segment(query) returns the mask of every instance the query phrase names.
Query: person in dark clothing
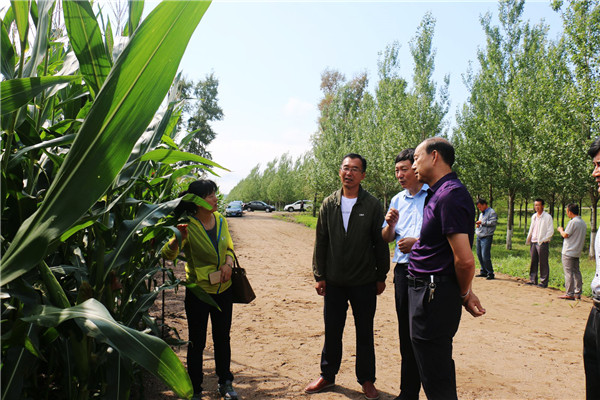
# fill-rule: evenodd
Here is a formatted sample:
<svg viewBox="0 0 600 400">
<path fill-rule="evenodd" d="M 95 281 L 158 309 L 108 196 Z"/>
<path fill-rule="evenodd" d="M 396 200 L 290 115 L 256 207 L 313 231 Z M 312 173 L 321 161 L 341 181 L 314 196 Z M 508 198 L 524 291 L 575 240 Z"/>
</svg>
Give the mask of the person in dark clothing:
<svg viewBox="0 0 600 400">
<path fill-rule="evenodd" d="M 381 203 L 361 187 L 361 182 L 365 177 L 366 161 L 362 156 L 353 153 L 344 156 L 339 172 L 342 188 L 325 199 L 319 211 L 313 261 L 313 273 L 316 281 L 315 288 L 318 294 L 324 297 L 325 341 L 321 357 L 321 376 L 305 388 L 305 393 L 317 393 L 334 385 L 336 376 L 340 367 L 342 355 L 342 340 L 348 304 L 352 307 L 356 329 L 356 375 L 367 399 L 378 399 L 379 395 L 374 385 L 375 379 L 375 360 L 373 323 L 376 307 L 376 296 L 385 291 L 385 282 L 390 262 L 389 250 L 381 235 L 381 227 L 384 219 Z"/>
<path fill-rule="evenodd" d="M 452 342 L 460 322 L 462 306 L 475 317 L 483 315 L 485 310 L 471 288 L 475 267 L 472 247 L 474 236 L 474 206 L 471 196 L 451 168 L 455 158 L 453 146 L 445 139 L 437 137 L 424 140 L 415 150 L 413 168 L 419 180 L 430 185 L 423 212 L 423 221 L 419 239 L 412 248 L 409 258 L 409 286 L 408 297 L 410 336 L 423 388 L 429 400 L 443 399 L 448 400 L 457 399 L 455 368 L 452 356 Z"/>
</svg>

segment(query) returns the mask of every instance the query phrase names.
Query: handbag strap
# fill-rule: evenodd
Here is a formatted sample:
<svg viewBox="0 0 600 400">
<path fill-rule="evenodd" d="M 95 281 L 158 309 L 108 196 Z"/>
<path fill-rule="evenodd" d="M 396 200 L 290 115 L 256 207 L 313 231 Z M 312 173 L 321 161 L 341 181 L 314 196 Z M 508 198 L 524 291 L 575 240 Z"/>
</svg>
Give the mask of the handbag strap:
<svg viewBox="0 0 600 400">
<path fill-rule="evenodd" d="M 233 249 L 229 248 L 228 247 L 228 251 L 230 251 L 233 255 L 234 259 L 234 263 L 232 267 L 232 269 L 235 268 L 241 268 L 241 267 L 238 260 L 237 256 Z"/>
</svg>

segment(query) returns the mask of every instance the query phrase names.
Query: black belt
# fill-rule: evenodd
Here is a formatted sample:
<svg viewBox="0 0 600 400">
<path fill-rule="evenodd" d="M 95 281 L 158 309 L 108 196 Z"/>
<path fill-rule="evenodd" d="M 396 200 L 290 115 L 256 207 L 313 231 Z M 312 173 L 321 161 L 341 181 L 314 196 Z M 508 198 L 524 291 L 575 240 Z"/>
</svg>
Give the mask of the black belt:
<svg viewBox="0 0 600 400">
<path fill-rule="evenodd" d="M 594 298 L 593 300 L 593 304 L 595 308 L 599 311 L 600 311 L 600 300 L 598 300 Z"/>
<path fill-rule="evenodd" d="M 400 267 L 406 269 L 408 268 L 409 264 L 410 263 L 398 263 L 397 262 L 396 267 Z"/>
<path fill-rule="evenodd" d="M 408 286 L 416 287 L 427 286 L 431 283 L 431 277 L 433 277 L 433 283 L 450 282 L 456 280 L 455 276 L 447 275 L 432 275 L 428 277 L 414 277 L 408 274 Z"/>
</svg>

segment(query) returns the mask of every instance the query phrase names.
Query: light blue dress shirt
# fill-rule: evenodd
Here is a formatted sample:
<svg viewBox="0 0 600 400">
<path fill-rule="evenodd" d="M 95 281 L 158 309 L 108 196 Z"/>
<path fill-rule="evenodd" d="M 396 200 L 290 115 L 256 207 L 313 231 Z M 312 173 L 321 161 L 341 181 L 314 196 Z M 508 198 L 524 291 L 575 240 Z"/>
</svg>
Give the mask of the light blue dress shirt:
<svg viewBox="0 0 600 400">
<path fill-rule="evenodd" d="M 423 212 L 425 199 L 427 195 L 427 189 L 430 187 L 424 183 L 422 189 L 412 197 L 408 190 L 404 190 L 393 197 L 390 203 L 390 208 L 394 208 L 398 210 L 399 218 L 395 228 L 395 241 L 396 245 L 394 251 L 393 262 L 398 263 L 408 263 L 409 259 L 409 253 L 404 254 L 398 248 L 397 241 L 406 237 L 412 237 L 419 238 L 423 219 Z M 382 229 L 388 225 L 385 220 Z"/>
</svg>

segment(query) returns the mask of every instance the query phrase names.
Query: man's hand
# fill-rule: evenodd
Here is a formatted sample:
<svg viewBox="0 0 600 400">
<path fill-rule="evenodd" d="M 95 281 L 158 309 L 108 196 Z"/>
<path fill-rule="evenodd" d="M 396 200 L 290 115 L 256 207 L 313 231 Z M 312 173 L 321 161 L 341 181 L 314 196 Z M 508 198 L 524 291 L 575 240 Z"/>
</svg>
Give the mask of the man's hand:
<svg viewBox="0 0 600 400">
<path fill-rule="evenodd" d="M 379 295 L 383 293 L 386 287 L 386 283 L 384 282 L 377 282 L 376 285 L 377 289 L 377 293 L 375 294 Z"/>
<path fill-rule="evenodd" d="M 401 252 L 405 254 L 410 253 L 411 250 L 414 245 L 418 239 L 410 237 L 408 237 L 398 240 L 398 247 Z"/>
<path fill-rule="evenodd" d="M 324 280 L 320 281 L 317 281 L 315 285 L 315 288 L 318 294 L 322 296 L 324 296 L 326 292 L 326 281 Z"/>
<path fill-rule="evenodd" d="M 470 291 L 468 295 L 463 300 L 463 305 L 470 314 L 475 317 L 479 317 L 485 314 L 486 310 L 482 306 L 477 296 L 471 291 Z"/>
<path fill-rule="evenodd" d="M 385 220 L 389 226 L 394 227 L 397 223 L 399 219 L 399 213 L 397 209 L 391 208 L 390 208 L 385 217 Z"/>
<path fill-rule="evenodd" d="M 476 227 L 480 227 L 482 222 L 483 221 L 480 220 L 476 221 Z"/>
</svg>

